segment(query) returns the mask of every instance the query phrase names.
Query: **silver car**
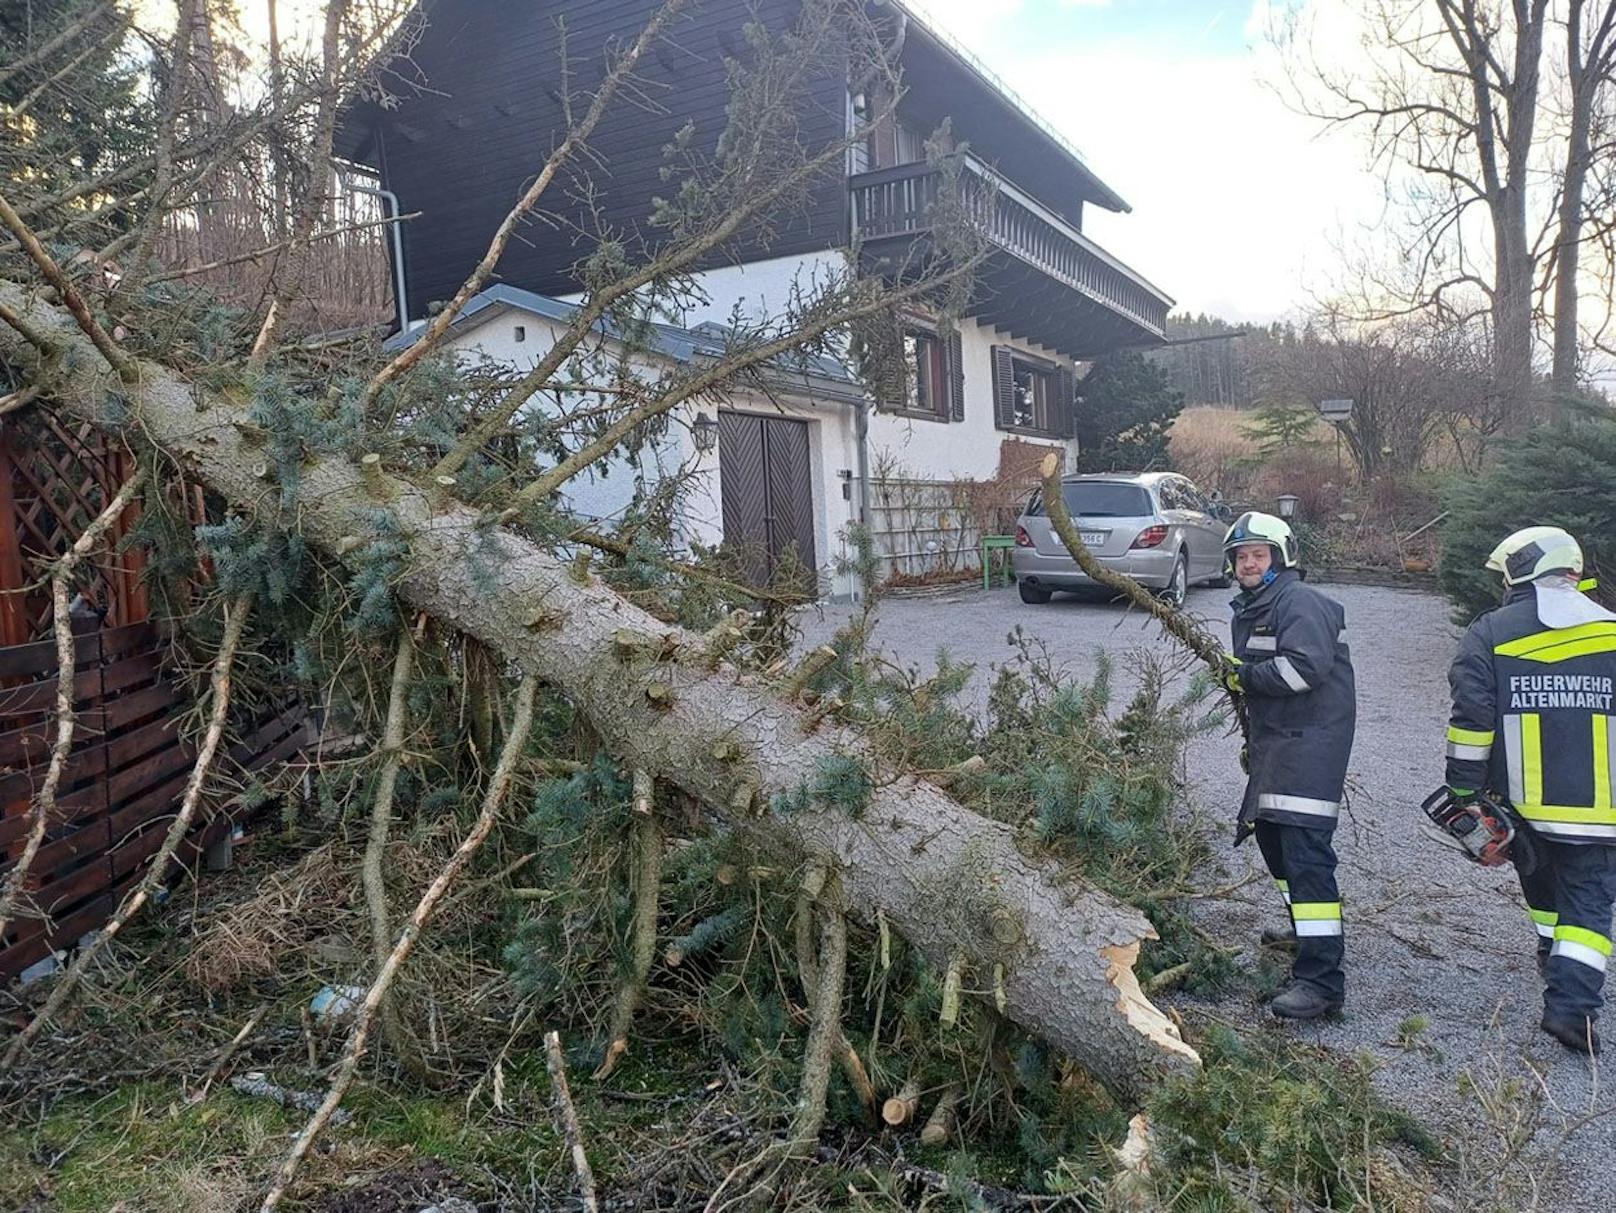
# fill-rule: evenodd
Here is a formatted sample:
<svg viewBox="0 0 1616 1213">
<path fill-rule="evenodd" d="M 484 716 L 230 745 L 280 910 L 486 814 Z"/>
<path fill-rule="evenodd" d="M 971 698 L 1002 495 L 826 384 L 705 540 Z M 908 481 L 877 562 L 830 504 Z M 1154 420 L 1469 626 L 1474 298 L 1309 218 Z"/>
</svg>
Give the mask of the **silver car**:
<svg viewBox="0 0 1616 1213">
<path fill-rule="evenodd" d="M 1222 503 L 1208 500 L 1186 477 L 1173 473 L 1106 473 L 1063 477 L 1063 496 L 1084 543 L 1102 564 L 1131 577 L 1175 604 L 1183 603 L 1189 585 L 1205 582 L 1226 587 L 1222 542 L 1231 511 Z M 1046 604 L 1055 591 L 1091 590 L 1095 587 L 1058 538 L 1046 514 L 1040 492 L 1032 496 L 1016 527 L 1012 564 L 1023 603 Z"/>
</svg>

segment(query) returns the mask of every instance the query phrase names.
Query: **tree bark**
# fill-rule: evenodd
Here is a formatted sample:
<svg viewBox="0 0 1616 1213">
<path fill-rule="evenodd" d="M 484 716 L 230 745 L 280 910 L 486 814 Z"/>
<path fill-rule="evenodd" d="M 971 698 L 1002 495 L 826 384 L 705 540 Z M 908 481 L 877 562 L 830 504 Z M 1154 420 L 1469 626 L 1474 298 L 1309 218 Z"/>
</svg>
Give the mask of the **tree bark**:
<svg viewBox="0 0 1616 1213">
<path fill-rule="evenodd" d="M 1590 5 L 1587 0 L 1571 0 L 1566 13 L 1566 82 L 1570 97 L 1570 116 L 1559 208 L 1556 223 L 1552 382 L 1557 411 L 1576 387 L 1579 367 L 1579 274 L 1586 186 L 1593 159 L 1591 137 L 1596 99 L 1602 90 L 1610 87 L 1616 64 L 1616 1 Z M 1585 43 L 1584 29 L 1592 30 Z"/>
<path fill-rule="evenodd" d="M 759 676 L 708 662 L 701 637 L 660 622 L 538 545 L 508 532 L 499 532 L 500 553 L 491 559 L 481 514 L 451 501 L 434 508 L 426 491 L 381 471 L 394 516 L 411 549 L 410 567 L 396 586 L 403 601 L 482 641 L 570 697 L 621 761 L 686 790 L 783 859 L 815 861 L 840 876 L 849 912 L 873 920 L 878 912 L 940 968 L 963 952 L 978 972 L 1003 965 L 1005 1014 L 1065 1051 L 1123 1098 L 1200 1062 L 1171 1021 L 1145 998 L 1132 971 L 1140 945 L 1157 934 L 1142 913 L 1020 848 L 1013 828 L 968 812 L 933 784 L 912 775 L 883 773 L 861 818 L 827 807 L 787 815 L 771 810 L 771 797 L 812 783 L 821 760 L 852 753 L 874 766 L 876 757 L 859 734 L 831 722 L 808 732 L 803 709 L 783 702 Z M 0 358 L 47 377 L 58 411 L 154 445 L 243 510 L 290 527 L 330 553 L 348 552 L 375 528 L 376 505 L 358 464 L 346 458 L 310 455 L 288 508 L 282 509 L 281 487 L 265 481 L 244 406 L 149 362 L 121 390 L 122 415 L 108 418 L 108 389 L 117 381 L 65 312 L 29 302 L 18 285 L 0 280 L 0 302 L 14 306 L 71 354 L 48 367 L 16 332 L 0 329 Z M 619 658 L 618 633 L 626 629 L 663 642 Z M 720 737 L 742 748 L 739 761 L 713 756 Z M 644 692 L 654 684 L 667 690 L 654 705 Z"/>
</svg>

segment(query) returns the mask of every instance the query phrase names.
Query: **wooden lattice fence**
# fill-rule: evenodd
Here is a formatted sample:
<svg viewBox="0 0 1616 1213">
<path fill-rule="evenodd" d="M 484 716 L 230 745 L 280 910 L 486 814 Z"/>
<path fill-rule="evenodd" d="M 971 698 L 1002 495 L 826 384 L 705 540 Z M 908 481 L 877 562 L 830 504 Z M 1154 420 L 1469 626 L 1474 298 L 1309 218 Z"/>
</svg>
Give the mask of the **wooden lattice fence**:
<svg viewBox="0 0 1616 1213">
<path fill-rule="evenodd" d="M 171 647 L 151 622 L 140 553 L 118 549 L 140 514 L 132 504 L 85 562 L 73 614 L 75 734 L 45 837 L 26 878 L 24 908 L 0 938 L 0 981 L 15 975 L 103 922 L 161 844 L 196 755 L 184 724 L 194 714 L 187 684 L 173 669 Z M 0 430 L 0 882 L 24 849 L 55 736 L 58 674 L 49 584 L 39 584 L 48 563 L 60 556 L 108 504 L 134 468 L 130 453 L 90 430 L 68 427 L 43 408 L 6 417 Z M 293 757 L 312 739 L 307 711 L 296 701 L 284 701 L 234 721 L 237 741 L 224 757 L 220 774 L 243 780 L 253 771 Z M 232 804 L 216 798 L 186 841 L 177 859 L 187 864 L 235 826 Z M 191 505 L 200 509 L 200 492 L 193 490 Z"/>
</svg>

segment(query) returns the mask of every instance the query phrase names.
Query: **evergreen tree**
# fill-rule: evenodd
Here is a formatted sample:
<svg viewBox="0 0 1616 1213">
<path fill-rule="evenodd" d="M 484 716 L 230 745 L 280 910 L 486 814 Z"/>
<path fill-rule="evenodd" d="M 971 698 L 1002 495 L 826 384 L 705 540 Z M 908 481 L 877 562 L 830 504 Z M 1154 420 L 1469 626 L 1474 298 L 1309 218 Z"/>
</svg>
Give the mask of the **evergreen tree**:
<svg viewBox="0 0 1616 1213">
<path fill-rule="evenodd" d="M 1444 501 L 1450 513 L 1443 530 L 1439 582 L 1455 606 L 1455 620 L 1464 624 L 1499 602 L 1500 575 L 1484 568 L 1485 559 L 1498 542 L 1517 529 L 1534 525 L 1561 525 L 1582 544 L 1589 576 L 1616 577 L 1616 421 L 1616 415 L 1606 408 L 1575 419 L 1542 427 L 1497 447 L 1492 462 L 1482 474 L 1457 480 Z M 1609 603 L 1611 586 L 1599 591 Z"/>
<path fill-rule="evenodd" d="M 149 64 L 130 38 L 126 15 L 115 5 L 96 17 L 97 0 L 0 0 L 0 163 L 0 173 L 25 195 L 50 195 L 65 186 L 106 173 L 151 149 L 153 118 L 146 85 Z"/>
<path fill-rule="evenodd" d="M 1167 432 L 1183 406 L 1184 395 L 1172 387 L 1163 369 L 1136 352 L 1123 352 L 1100 360 L 1079 386 L 1074 430 L 1080 449 L 1076 464 L 1079 471 L 1164 469 L 1169 463 Z"/>
</svg>

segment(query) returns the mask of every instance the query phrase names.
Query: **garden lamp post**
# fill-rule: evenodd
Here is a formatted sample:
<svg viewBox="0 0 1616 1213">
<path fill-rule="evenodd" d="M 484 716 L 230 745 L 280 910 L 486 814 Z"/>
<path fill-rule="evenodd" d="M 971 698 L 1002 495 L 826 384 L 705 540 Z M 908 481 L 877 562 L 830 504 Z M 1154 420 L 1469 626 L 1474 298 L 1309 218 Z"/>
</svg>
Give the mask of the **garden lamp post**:
<svg viewBox="0 0 1616 1213">
<path fill-rule="evenodd" d="M 1288 522 L 1296 517 L 1299 498 L 1292 494 L 1279 494 L 1276 499 L 1277 515 Z"/>
</svg>

